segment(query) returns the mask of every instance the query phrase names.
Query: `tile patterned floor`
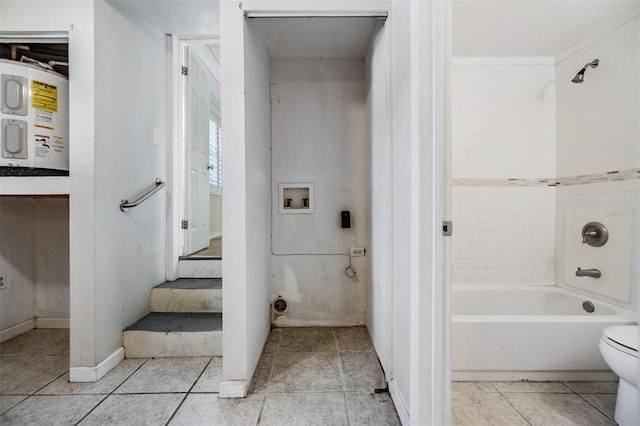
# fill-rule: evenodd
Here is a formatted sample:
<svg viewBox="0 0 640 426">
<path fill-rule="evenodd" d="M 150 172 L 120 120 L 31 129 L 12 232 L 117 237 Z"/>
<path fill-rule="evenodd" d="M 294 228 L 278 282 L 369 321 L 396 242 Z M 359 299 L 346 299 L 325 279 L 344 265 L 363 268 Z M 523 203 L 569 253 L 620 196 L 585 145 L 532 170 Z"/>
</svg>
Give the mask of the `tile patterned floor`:
<svg viewBox="0 0 640 426">
<path fill-rule="evenodd" d="M 126 359 L 97 383 L 68 383 L 68 330 L 34 330 L 0 345 L 0 422 L 1 426 L 18 425 L 231 425 L 278 425 L 400 425 L 397 414 L 388 394 L 374 394 L 373 389 L 385 386 L 384 376 L 365 327 L 342 328 L 276 329 L 271 333 L 256 373 L 253 393 L 248 398 L 237 400 L 219 399 L 217 394 L 222 374 L 222 359 L 217 357 L 141 359 Z"/>
<path fill-rule="evenodd" d="M 145 359 L 126 359 L 97 383 L 68 383 L 68 330 L 34 330 L 0 345 L 0 421 L 1 425 L 238 425 L 282 426 L 327 425 L 400 425 L 399 420 L 389 395 L 372 393 L 375 388 L 384 387 L 384 377 L 366 330 L 361 327 L 343 328 L 275 329 L 270 335 L 255 375 L 253 392 L 245 400 L 218 399 L 217 393 L 222 373 L 222 362 L 220 357 Z M 617 386 L 614 382 L 453 382 L 453 425 L 616 425 L 612 420 Z"/>
<path fill-rule="evenodd" d="M 452 424 L 457 425 L 568 425 L 616 425 L 613 420 L 618 382 L 453 382 L 452 387 Z"/>
</svg>

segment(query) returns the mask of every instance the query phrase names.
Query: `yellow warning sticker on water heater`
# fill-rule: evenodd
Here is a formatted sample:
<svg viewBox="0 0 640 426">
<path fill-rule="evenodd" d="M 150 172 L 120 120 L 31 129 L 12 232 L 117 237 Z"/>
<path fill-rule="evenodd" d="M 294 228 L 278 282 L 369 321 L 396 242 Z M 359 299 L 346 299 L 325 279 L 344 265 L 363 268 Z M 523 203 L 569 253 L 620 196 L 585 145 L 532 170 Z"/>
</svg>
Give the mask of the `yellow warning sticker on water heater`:
<svg viewBox="0 0 640 426">
<path fill-rule="evenodd" d="M 35 80 L 32 80 L 31 84 L 32 98 L 32 107 L 51 112 L 57 113 L 58 109 L 58 90 L 57 86 Z"/>
</svg>

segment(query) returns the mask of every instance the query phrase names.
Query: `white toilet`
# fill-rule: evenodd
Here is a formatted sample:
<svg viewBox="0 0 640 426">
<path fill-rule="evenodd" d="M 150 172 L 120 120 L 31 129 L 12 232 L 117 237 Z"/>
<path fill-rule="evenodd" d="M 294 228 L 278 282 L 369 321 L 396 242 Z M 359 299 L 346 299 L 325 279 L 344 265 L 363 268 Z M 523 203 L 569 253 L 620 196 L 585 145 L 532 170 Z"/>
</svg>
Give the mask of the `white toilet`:
<svg viewBox="0 0 640 426">
<path fill-rule="evenodd" d="M 604 359 L 613 372 L 620 378 L 618 388 L 615 412 L 615 420 L 620 426 L 635 425 L 640 424 L 640 401 L 640 394 L 638 390 L 638 331 L 638 325 L 626 325 L 609 327 L 604 330 L 599 346 Z"/>
</svg>

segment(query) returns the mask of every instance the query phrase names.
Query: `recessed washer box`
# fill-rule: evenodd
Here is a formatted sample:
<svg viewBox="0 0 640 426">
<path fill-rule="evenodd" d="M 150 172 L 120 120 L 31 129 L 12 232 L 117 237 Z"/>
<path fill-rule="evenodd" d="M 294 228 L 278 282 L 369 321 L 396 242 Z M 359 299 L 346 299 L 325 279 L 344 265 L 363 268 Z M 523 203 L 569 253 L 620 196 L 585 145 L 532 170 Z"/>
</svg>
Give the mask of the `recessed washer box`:
<svg viewBox="0 0 640 426">
<path fill-rule="evenodd" d="M 280 214 L 309 214 L 314 212 L 314 187 L 313 183 L 280 183 L 279 185 L 278 210 Z"/>
</svg>

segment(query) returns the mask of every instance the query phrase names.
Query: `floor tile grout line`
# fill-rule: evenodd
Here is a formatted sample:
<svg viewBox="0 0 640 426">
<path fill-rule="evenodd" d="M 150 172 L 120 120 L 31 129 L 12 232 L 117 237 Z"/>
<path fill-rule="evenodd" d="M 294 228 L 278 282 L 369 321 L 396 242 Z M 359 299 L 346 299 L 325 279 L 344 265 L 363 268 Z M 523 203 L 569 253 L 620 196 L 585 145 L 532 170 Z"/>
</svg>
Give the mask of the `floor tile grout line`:
<svg viewBox="0 0 640 426">
<path fill-rule="evenodd" d="M 57 376 L 53 379 L 30 394 L 30 398 L 32 396 L 37 396 L 37 393 L 41 391 L 48 386 L 66 374 L 70 372 L 70 370 L 67 370 L 61 374 Z"/>
<path fill-rule="evenodd" d="M 516 413 L 521 416 L 521 417 L 528 425 L 532 426 L 532 424 L 524 414 L 520 412 L 520 411 L 503 393 L 503 392 L 498 389 L 497 386 L 495 386 L 498 391 L 499 395 L 514 409 Z"/>
<path fill-rule="evenodd" d="M 344 372 L 342 366 L 342 358 L 340 354 L 338 342 L 337 332 L 333 328 L 334 343 L 335 341 L 338 366 L 341 380 L 342 388 L 342 390 L 343 394 L 346 390 L 346 384 Z"/>
<path fill-rule="evenodd" d="M 615 422 L 615 419 L 611 417 L 599 408 L 594 405 L 589 401 L 581 394 L 576 391 L 570 387 L 566 385 L 564 381 L 558 381 L 555 383 L 561 383 L 572 392 L 508 392 L 506 393 L 527 394 L 535 393 L 542 394 L 570 395 L 576 395 L 582 400 L 595 409 L 607 418 Z M 499 391 L 500 393 L 519 414 L 524 418 L 522 414 L 509 400 L 506 396 L 503 395 L 501 391 Z M 526 418 L 524 419 L 530 424 L 531 424 Z"/>
<path fill-rule="evenodd" d="M 170 423 L 174 418 L 180 409 L 183 405 L 190 393 L 185 393 L 183 397 L 165 424 L 165 426 L 168 426 Z"/>
<path fill-rule="evenodd" d="M 268 390 L 268 385 L 270 385 L 273 378 L 273 375 L 275 371 L 275 365 L 278 358 L 280 354 L 280 350 L 283 337 L 283 332 L 281 331 L 277 333 L 279 334 L 278 343 L 277 341 L 276 349 L 274 353 L 273 360 L 270 367 L 268 376 L 267 377 L 266 390 Z"/>
<path fill-rule="evenodd" d="M 273 358 L 273 359 L 269 368 L 269 373 L 267 376 L 266 389 L 268 390 L 269 385 L 271 385 L 271 384 L 275 370 L 275 366 L 278 358 L 278 354 L 276 353 Z"/>
<path fill-rule="evenodd" d="M 4 411 L 0 412 L 0 416 L 4 415 L 6 413 L 14 408 L 18 406 L 31 397 L 29 396 L 31 395 L 15 395 L 18 396 L 24 396 L 26 397 L 14 405 L 8 408 Z M 6 395 L 1 395 L 4 396 Z"/>
<path fill-rule="evenodd" d="M 595 409 L 605 416 L 607 418 L 615 422 L 615 420 L 614 418 L 609 416 L 609 415 L 586 399 L 582 394 L 576 393 L 577 396 L 587 403 L 587 404 Z"/>
<path fill-rule="evenodd" d="M 77 422 L 73 425 L 76 426 L 83 422 L 86 418 L 98 408 L 106 399 L 110 397 L 110 395 L 104 395 L 104 397 L 94 406 Z"/>
<path fill-rule="evenodd" d="M 188 391 L 186 392 L 187 394 L 191 393 L 193 389 L 202 376 L 213 360 L 213 358 L 215 357 L 211 356 L 203 369 L 199 374 L 198 376 L 192 384 Z"/>
<path fill-rule="evenodd" d="M 347 426 L 351 426 L 350 415 L 347 401 L 346 386 L 346 382 L 344 372 L 342 366 L 342 359 L 338 337 L 336 328 L 334 326 L 333 330 L 334 340 L 336 347 L 336 351 L 337 355 L 338 363 L 342 385 L 342 395 L 344 403 L 344 410 L 346 418 Z"/>
<path fill-rule="evenodd" d="M 347 395 L 346 391 L 343 391 L 342 393 L 345 406 L 345 411 L 347 426 L 351 426 L 351 424 L 350 413 L 347 399 Z"/>
<path fill-rule="evenodd" d="M 160 392 L 132 392 L 113 394 L 78 394 L 70 395 L 72 396 L 93 395 L 119 396 L 143 395 L 182 395 L 187 394 L 187 392 L 173 391 L 162 391 Z M 217 394 L 212 392 L 211 392 L 205 394 L 209 394 Z M 69 394 L 65 394 L 64 396 L 69 396 Z M 195 393 L 198 394 L 203 394 L 205 393 Z M 49 396 L 56 396 L 54 395 L 46 395 Z"/>
<path fill-rule="evenodd" d="M 144 366 L 151 358 L 146 358 L 144 362 L 143 362 L 117 386 L 111 391 L 109 395 L 114 395 L 117 390 L 121 388 L 124 384 L 126 382 Z"/>
<path fill-rule="evenodd" d="M 262 395 L 262 400 L 261 407 L 259 411 L 258 416 L 256 420 L 256 426 L 260 426 L 262 421 L 262 417 L 266 404 L 267 394 L 263 394 L 265 395 Z"/>
</svg>

